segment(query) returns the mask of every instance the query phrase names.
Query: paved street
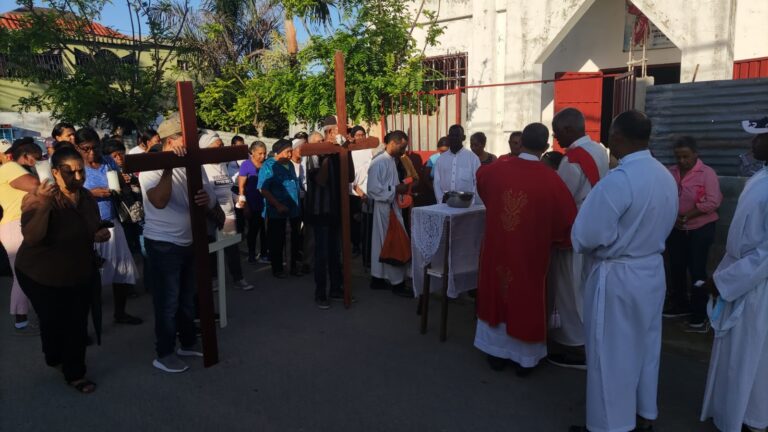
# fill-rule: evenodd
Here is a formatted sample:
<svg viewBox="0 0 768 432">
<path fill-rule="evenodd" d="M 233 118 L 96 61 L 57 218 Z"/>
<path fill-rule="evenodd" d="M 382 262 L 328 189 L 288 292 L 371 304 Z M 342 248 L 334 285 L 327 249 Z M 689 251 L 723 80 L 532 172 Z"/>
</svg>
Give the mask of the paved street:
<svg viewBox="0 0 768 432">
<path fill-rule="evenodd" d="M 147 293 L 129 302 L 128 310 L 147 321 L 139 327 L 114 326 L 109 319 L 105 326 L 104 344 L 88 350 L 89 377 L 100 385 L 95 395 L 81 395 L 65 385 L 59 372 L 44 365 L 39 338 L 24 338 L 13 335 L 10 316 L 5 315 L 0 339 L 0 431 L 441 431 L 565 431 L 570 423 L 584 423 L 585 373 L 543 365 L 527 378 L 517 378 L 511 369 L 498 374 L 487 367 L 483 355 L 472 346 L 474 324 L 472 303 L 451 304 L 448 342 L 440 343 L 437 336 L 438 302 L 433 300 L 430 334 L 419 335 L 415 301 L 368 289 L 364 275 L 358 271 L 355 277 L 357 303 L 350 311 L 337 304 L 329 311 L 318 310 L 312 302 L 313 284 L 310 276 L 277 282 L 266 267 L 248 267 L 250 280 L 258 286 L 251 292 L 229 290 L 230 324 L 219 332 L 221 364 L 205 370 L 200 360 L 192 363 L 190 372 L 171 376 L 152 368 L 153 346 L 151 299 Z M 675 323 L 668 323 L 661 375 L 659 431 L 713 431 L 712 427 L 698 422 L 706 371 L 706 338 L 680 334 Z M 8 311 L 9 280 L 4 277 L 0 291 L 0 311 Z M 111 317 L 111 293 L 105 292 L 105 317 Z"/>
</svg>

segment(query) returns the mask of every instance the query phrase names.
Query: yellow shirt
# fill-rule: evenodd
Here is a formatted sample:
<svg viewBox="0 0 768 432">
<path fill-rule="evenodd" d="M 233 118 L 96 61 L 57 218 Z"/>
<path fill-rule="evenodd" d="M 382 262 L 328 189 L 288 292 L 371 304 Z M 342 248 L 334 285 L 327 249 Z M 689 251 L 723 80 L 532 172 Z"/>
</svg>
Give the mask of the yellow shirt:
<svg viewBox="0 0 768 432">
<path fill-rule="evenodd" d="M 3 210 L 3 217 L 0 224 L 4 224 L 21 219 L 21 204 L 23 199 L 27 192 L 13 188 L 9 183 L 24 175 L 31 174 L 16 162 L 8 162 L 0 166 L 0 204 Z"/>
</svg>

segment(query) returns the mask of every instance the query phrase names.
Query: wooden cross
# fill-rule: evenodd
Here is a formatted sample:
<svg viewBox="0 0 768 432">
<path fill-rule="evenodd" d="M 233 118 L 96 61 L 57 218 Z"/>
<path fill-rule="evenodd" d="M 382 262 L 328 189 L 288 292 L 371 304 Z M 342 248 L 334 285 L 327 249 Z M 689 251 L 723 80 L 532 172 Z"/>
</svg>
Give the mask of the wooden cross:
<svg viewBox="0 0 768 432">
<path fill-rule="evenodd" d="M 326 141 L 302 146 L 300 153 L 304 156 L 338 154 L 340 158 L 340 194 L 342 229 L 342 255 L 344 298 L 345 307 L 349 308 L 351 304 L 351 251 L 349 201 L 349 151 L 377 148 L 379 144 L 378 139 L 370 137 L 346 146 L 340 146 L 336 143 Z M 342 51 L 336 51 L 334 62 L 337 120 L 338 133 L 343 136 L 347 136 L 347 119 L 345 93 L 344 57 Z"/>
<path fill-rule="evenodd" d="M 202 173 L 202 165 L 248 159 L 247 146 L 238 146 L 203 149 L 199 148 L 193 89 L 192 82 L 177 82 L 177 97 L 183 138 L 187 152 L 186 156 L 178 157 L 172 152 L 147 153 L 125 156 L 125 172 L 139 172 L 183 167 L 186 171 L 188 195 L 192 233 L 201 325 L 205 367 L 214 366 L 218 361 L 218 352 L 211 281 L 211 271 L 209 264 L 207 208 L 194 205 L 194 195 L 203 188 Z M 211 200 L 216 200 L 216 196 L 211 196 Z"/>
</svg>

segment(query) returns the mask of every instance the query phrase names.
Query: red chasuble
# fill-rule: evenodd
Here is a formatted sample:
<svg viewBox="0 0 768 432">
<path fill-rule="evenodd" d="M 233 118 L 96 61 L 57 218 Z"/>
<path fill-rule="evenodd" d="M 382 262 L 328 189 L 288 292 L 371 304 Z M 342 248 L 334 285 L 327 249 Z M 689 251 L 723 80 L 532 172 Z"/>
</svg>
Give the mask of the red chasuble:
<svg viewBox="0 0 768 432">
<path fill-rule="evenodd" d="M 570 246 L 570 230 L 576 215 L 576 207 L 570 192 L 555 171 L 542 163 L 516 158 L 510 158 L 486 166 L 477 172 L 477 190 L 486 207 L 486 223 L 480 262 L 477 301 L 478 317 L 493 327 L 503 322 L 509 335 L 525 342 L 544 342 L 546 338 L 547 322 L 545 284 L 552 246 Z"/>
</svg>

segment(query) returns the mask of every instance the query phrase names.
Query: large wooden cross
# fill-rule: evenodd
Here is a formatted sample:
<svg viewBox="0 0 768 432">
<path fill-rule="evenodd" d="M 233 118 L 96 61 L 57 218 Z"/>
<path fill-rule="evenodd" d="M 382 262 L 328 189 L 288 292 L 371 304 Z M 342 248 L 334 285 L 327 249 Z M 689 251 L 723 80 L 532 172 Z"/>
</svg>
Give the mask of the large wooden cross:
<svg viewBox="0 0 768 432">
<path fill-rule="evenodd" d="M 202 173 L 202 165 L 248 159 L 247 146 L 238 146 L 203 149 L 199 148 L 193 89 L 192 82 L 177 82 L 177 97 L 183 137 L 187 152 L 186 156 L 178 157 L 172 152 L 147 153 L 126 156 L 124 168 L 126 172 L 139 172 L 183 167 L 186 171 L 188 195 L 192 233 L 201 325 L 205 367 L 214 366 L 218 361 L 218 350 L 214 314 L 214 307 L 211 283 L 211 271 L 209 264 L 207 208 L 194 205 L 194 195 L 203 188 Z M 211 200 L 216 200 L 216 196 L 211 196 Z"/>
<path fill-rule="evenodd" d="M 340 188 L 342 248 L 342 255 L 344 298 L 345 307 L 349 308 L 351 304 L 351 257 L 349 183 L 349 151 L 378 148 L 379 141 L 375 138 L 370 137 L 345 146 L 341 146 L 333 142 L 322 142 L 302 145 L 301 152 L 303 156 L 338 154 L 340 159 Z M 343 136 L 347 136 L 347 118 L 345 94 L 345 81 L 344 58 L 342 51 L 336 51 L 334 62 L 337 120 L 338 133 Z"/>
</svg>

